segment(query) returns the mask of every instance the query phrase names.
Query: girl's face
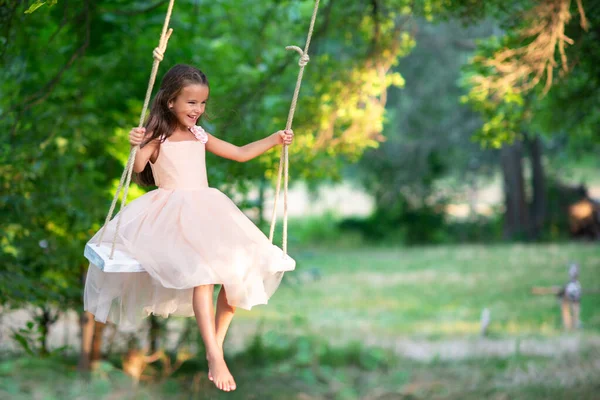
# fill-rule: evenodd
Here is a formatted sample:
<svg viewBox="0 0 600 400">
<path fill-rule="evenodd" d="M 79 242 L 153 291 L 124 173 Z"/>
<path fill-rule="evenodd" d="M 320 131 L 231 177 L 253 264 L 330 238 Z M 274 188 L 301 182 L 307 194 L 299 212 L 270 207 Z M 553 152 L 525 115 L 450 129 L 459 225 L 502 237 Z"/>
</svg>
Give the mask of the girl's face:
<svg viewBox="0 0 600 400">
<path fill-rule="evenodd" d="M 206 85 L 198 84 L 190 84 L 192 85 L 185 86 L 174 100 L 169 101 L 168 105 L 180 124 L 188 128 L 194 126 L 199 118 L 204 113 L 206 104 L 209 94 L 209 89 Z"/>
</svg>

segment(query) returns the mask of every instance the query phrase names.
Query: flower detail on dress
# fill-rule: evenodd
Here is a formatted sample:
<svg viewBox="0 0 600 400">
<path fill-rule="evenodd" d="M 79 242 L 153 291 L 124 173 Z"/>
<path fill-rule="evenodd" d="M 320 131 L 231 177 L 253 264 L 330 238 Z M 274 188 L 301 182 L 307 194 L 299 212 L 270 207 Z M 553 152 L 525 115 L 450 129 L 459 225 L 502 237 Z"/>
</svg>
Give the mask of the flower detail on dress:
<svg viewBox="0 0 600 400">
<path fill-rule="evenodd" d="M 193 134 L 197 140 L 201 142 L 203 144 L 207 143 L 208 139 L 208 135 L 205 131 L 201 126 L 193 126 L 188 129 L 193 133 Z"/>
</svg>

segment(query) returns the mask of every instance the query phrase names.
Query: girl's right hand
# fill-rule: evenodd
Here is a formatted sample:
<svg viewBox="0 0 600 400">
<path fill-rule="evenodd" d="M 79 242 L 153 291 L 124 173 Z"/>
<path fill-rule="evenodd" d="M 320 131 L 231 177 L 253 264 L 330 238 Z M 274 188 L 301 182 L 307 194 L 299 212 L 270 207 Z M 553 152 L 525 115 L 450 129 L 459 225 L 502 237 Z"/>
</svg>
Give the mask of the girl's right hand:
<svg viewBox="0 0 600 400">
<path fill-rule="evenodd" d="M 131 146 L 139 146 L 142 142 L 145 135 L 146 130 L 142 127 L 143 128 L 133 128 L 129 133 L 129 139 Z"/>
</svg>

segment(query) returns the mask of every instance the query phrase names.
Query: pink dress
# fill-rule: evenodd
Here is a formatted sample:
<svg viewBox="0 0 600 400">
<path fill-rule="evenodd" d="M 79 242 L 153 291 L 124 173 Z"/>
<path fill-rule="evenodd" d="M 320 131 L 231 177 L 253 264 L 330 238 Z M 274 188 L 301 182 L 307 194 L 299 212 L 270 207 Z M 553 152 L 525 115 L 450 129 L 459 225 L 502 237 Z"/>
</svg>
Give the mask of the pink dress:
<svg viewBox="0 0 600 400">
<path fill-rule="evenodd" d="M 167 140 L 160 145 L 160 153 L 155 163 L 151 165 L 158 188 L 134 200 L 124 208 L 117 241 L 117 249 L 126 252 L 140 263 L 146 272 L 120 273 L 104 272 L 91 263 L 89 268 L 84 291 L 84 309 L 94 314 L 96 320 L 103 322 L 110 321 L 119 325 L 120 329 L 135 329 L 144 317 L 151 313 L 165 317 L 170 315 L 193 316 L 192 289 L 198 285 L 224 284 L 229 304 L 249 310 L 253 305 L 266 304 L 279 285 L 284 272 L 295 269 L 295 262 L 283 254 L 235 205 L 230 199 L 218 190 L 208 186 L 205 162 L 205 140 L 174 142 Z M 107 225 L 103 241 L 112 243 L 117 221 L 116 216 Z M 95 244 L 99 232 L 88 242 Z"/>
</svg>

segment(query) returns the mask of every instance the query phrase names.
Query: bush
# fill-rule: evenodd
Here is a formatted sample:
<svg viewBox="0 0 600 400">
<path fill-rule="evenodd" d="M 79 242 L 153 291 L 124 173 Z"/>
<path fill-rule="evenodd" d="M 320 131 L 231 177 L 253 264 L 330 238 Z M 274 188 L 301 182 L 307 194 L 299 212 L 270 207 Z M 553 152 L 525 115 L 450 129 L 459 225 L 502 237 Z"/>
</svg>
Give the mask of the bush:
<svg viewBox="0 0 600 400">
<path fill-rule="evenodd" d="M 348 218 L 340 221 L 339 228 L 343 235 L 349 232 L 358 232 L 365 241 L 387 244 L 405 244 L 409 245 L 422 244 L 444 244 L 496 242 L 502 240 L 502 220 L 499 216 L 481 217 L 474 220 L 448 222 L 444 214 L 428 207 L 405 210 L 396 214 L 387 211 L 377 210 L 372 216 L 365 218 Z"/>
<path fill-rule="evenodd" d="M 288 242 L 293 245 L 298 246 L 309 246 L 320 245 L 342 247 L 350 247 L 362 244 L 362 235 L 357 232 L 352 232 L 344 231 L 340 228 L 339 219 L 332 212 L 328 212 L 320 216 L 313 216 L 290 219 L 288 222 Z M 281 229 L 275 231 L 274 240 L 275 244 L 281 243 Z M 281 227 L 281 223 L 277 226 Z"/>
</svg>

